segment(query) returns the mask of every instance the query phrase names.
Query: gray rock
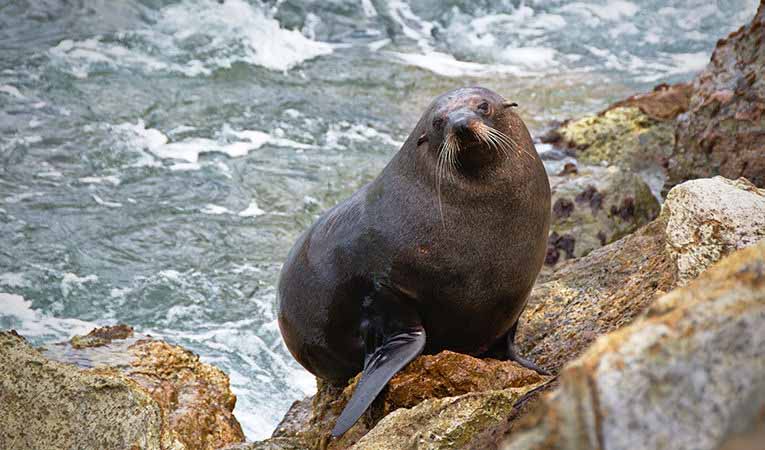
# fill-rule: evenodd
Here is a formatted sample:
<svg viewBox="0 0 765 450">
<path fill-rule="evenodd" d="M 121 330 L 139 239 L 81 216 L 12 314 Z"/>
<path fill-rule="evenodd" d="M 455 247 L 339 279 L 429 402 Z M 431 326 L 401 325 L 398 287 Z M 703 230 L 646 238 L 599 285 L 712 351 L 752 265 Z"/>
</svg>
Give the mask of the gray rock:
<svg viewBox="0 0 765 450">
<path fill-rule="evenodd" d="M 695 280 L 656 301 L 641 318 L 631 325 L 602 337 L 582 356 L 565 367 L 560 374 L 560 388 L 548 398 L 541 414 L 524 430 L 509 438 L 503 447 L 507 450 L 555 449 L 637 449 L 710 450 L 718 448 L 734 434 L 745 430 L 758 421 L 765 407 L 765 241 L 734 253 L 718 263 Z"/>
</svg>

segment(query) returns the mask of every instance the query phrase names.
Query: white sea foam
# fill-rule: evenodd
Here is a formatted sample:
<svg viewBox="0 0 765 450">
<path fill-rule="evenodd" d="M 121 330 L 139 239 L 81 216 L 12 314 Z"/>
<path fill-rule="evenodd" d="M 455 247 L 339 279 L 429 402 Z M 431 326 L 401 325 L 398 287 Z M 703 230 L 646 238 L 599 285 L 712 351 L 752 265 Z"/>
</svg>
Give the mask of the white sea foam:
<svg viewBox="0 0 765 450">
<path fill-rule="evenodd" d="M 275 137 L 264 132 L 255 130 L 232 130 L 228 125 L 224 125 L 217 138 L 190 137 L 176 142 L 170 142 L 167 136 L 159 130 L 147 127 L 143 121 L 139 119 L 135 124 L 129 123 L 110 126 L 120 137 L 126 139 L 129 145 L 137 149 L 144 149 L 160 158 L 179 160 L 186 162 L 172 166 L 171 170 L 194 170 L 201 167 L 198 163 L 200 155 L 204 153 L 221 153 L 233 157 L 242 157 L 268 143 L 272 145 L 300 149 L 314 148 L 314 146 L 283 138 Z"/>
<path fill-rule="evenodd" d="M 81 277 L 73 273 L 65 273 L 60 283 L 60 287 L 62 294 L 65 298 L 68 297 L 73 290 L 81 288 L 87 283 L 93 283 L 98 281 L 98 276 L 92 274 L 84 277 Z"/>
<path fill-rule="evenodd" d="M 79 182 L 86 184 L 110 184 L 114 186 L 118 186 L 121 182 L 120 177 L 113 175 L 108 175 L 104 176 L 95 176 L 83 177 L 79 178 Z"/>
<path fill-rule="evenodd" d="M 4 93 L 9 95 L 18 99 L 23 99 L 27 98 L 19 91 L 19 89 L 14 86 L 10 85 L 0 85 L 0 93 Z"/>
<path fill-rule="evenodd" d="M 223 206 L 211 204 L 207 204 L 199 211 L 204 214 L 215 215 L 228 214 L 232 214 L 232 212 Z"/>
<path fill-rule="evenodd" d="M 19 288 L 28 287 L 29 283 L 25 278 L 23 273 L 8 272 L 0 274 L 0 285 L 3 285 L 7 287 Z"/>
<path fill-rule="evenodd" d="M 191 77 L 211 74 L 215 69 L 228 68 L 238 62 L 256 65 L 275 70 L 285 71 L 307 60 L 333 52 L 333 45 L 312 40 L 297 31 L 282 29 L 276 19 L 266 16 L 262 6 L 251 4 L 243 0 L 229 0 L 222 2 L 203 0 L 186 0 L 161 8 L 152 26 L 121 33 L 116 40 L 109 36 L 98 36 L 80 41 L 63 40 L 48 52 L 54 60 L 64 65 L 73 76 L 83 78 L 102 67 L 122 67 L 150 72 L 176 72 Z"/>
<path fill-rule="evenodd" d="M 254 198 L 250 203 L 247 208 L 239 212 L 238 215 L 241 217 L 254 217 L 262 215 L 267 212 L 260 208 Z"/>
<path fill-rule="evenodd" d="M 22 296 L 8 293 L 0 293 L 0 318 L 10 322 L 10 326 L 22 335 L 28 338 L 65 339 L 76 334 L 85 334 L 97 326 L 96 324 L 72 318 L 58 318 L 40 312 L 32 308 L 32 302 L 25 300 Z"/>
<path fill-rule="evenodd" d="M 92 193 L 91 196 L 96 203 L 102 206 L 105 206 L 114 208 L 118 208 L 123 206 L 122 203 L 104 200 L 99 196 L 96 194 Z"/>
</svg>

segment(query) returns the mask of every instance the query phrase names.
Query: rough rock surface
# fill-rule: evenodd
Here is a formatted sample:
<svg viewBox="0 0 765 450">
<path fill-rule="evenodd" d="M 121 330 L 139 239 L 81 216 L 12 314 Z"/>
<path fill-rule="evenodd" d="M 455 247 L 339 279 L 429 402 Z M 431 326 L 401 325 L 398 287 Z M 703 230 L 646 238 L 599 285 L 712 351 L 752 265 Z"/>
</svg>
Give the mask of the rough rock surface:
<svg viewBox="0 0 765 450">
<path fill-rule="evenodd" d="M 587 352 L 564 368 L 559 378 L 560 386 L 547 400 L 526 430 L 516 430 L 505 445 L 506 450 L 535 449 L 691 449 L 696 450 L 717 449 L 734 434 L 750 428 L 765 413 L 765 241 L 730 255 L 693 281 L 656 301 L 634 324 L 600 338 Z"/>
<path fill-rule="evenodd" d="M 134 337 L 130 326 L 115 326 L 95 329 L 87 335 L 74 337 L 70 343 L 52 345 L 42 354 L 28 346 L 21 338 L 15 338 L 24 345 L 4 346 L 0 350 L 0 359 L 8 359 L 0 369 L 10 371 L 10 376 L 0 375 L 5 380 L 15 380 L 0 391 L 0 396 L 7 397 L 0 403 L 19 413 L 17 419 L 12 412 L 9 420 L 21 420 L 33 416 L 25 426 L 20 428 L 0 417 L 0 430 L 18 430 L 31 440 L 17 447 L 19 436 L 10 436 L 10 444 L 0 448 L 114 448 L 215 449 L 244 440 L 242 430 L 232 413 L 236 399 L 229 389 L 228 377 L 218 369 L 200 362 L 198 356 L 181 348 L 162 341 Z M 11 334 L 5 333 L 3 342 L 9 342 Z M 68 428 L 67 432 L 59 432 L 57 428 Z M 46 383 L 36 382 L 49 377 Z M 132 399 L 133 405 L 122 397 Z"/>
<path fill-rule="evenodd" d="M 745 177 L 760 187 L 765 187 L 765 1 L 761 1 L 758 12 L 752 22 L 718 42 L 708 66 L 694 81 L 692 95 L 688 112 L 678 118 L 676 147 L 668 166 L 669 177 L 668 188 L 685 180 L 719 174 L 729 178 Z"/>
<path fill-rule="evenodd" d="M 553 273 L 543 275 L 532 292 L 527 306 L 521 318 L 517 340 L 522 353 L 547 369 L 556 372 L 567 362 L 583 352 L 597 337 L 628 324 L 659 296 L 676 287 L 679 281 L 686 281 L 700 273 L 694 268 L 706 268 L 733 250 L 752 244 L 763 237 L 765 206 L 761 193 L 747 182 L 715 178 L 690 181 L 677 186 L 670 193 L 659 218 L 636 232 L 585 257 L 566 262 Z"/>
<path fill-rule="evenodd" d="M 67 449 L 74 448 L 147 449 L 184 448 L 170 436 L 163 434 L 162 414 L 156 402 L 133 381 L 110 368 L 81 370 L 74 366 L 49 360 L 14 332 L 0 332 L 0 443 L 0 449 Z"/>
<path fill-rule="evenodd" d="M 616 167 L 581 167 L 576 174 L 550 177 L 552 196 L 552 219 L 545 265 L 549 267 L 560 263 L 567 259 L 583 256 L 634 231 L 641 226 L 656 218 L 660 210 L 659 204 L 646 183 L 638 176 L 626 170 L 621 170 Z"/>
<path fill-rule="evenodd" d="M 712 179 L 693 180 L 682 184 L 671 190 L 664 205 L 668 217 L 667 236 L 667 244 L 675 259 L 680 282 L 685 282 L 696 277 L 708 267 L 711 263 L 736 250 L 750 245 L 765 238 L 765 189 L 759 189 L 744 178 L 734 181 L 719 176 Z"/>
<path fill-rule="evenodd" d="M 419 449 L 434 449 L 474 448 L 476 439 L 483 431 L 501 424 L 512 412 L 515 404 L 528 392 L 536 386 L 471 393 L 459 396 L 427 400 L 410 409 L 404 408 L 396 410 L 387 416 L 351 448 L 356 450 Z"/>
<path fill-rule="evenodd" d="M 534 288 L 521 318 L 516 339 L 522 354 L 548 370 L 556 372 L 566 363 L 581 353 L 599 336 L 629 323 L 658 296 L 673 288 L 676 284 L 674 263 L 666 250 L 665 239 L 666 219 L 660 218 L 636 232 L 614 243 L 596 250 L 587 256 L 566 262 Z"/>
<path fill-rule="evenodd" d="M 451 422 L 452 430 L 444 440 L 436 440 L 433 448 L 449 448 L 446 443 L 469 438 L 479 439 L 480 431 L 490 432 L 494 427 L 507 428 L 507 414 L 501 413 L 512 410 L 513 404 L 502 404 L 501 399 L 513 399 L 546 382 L 549 378 L 511 362 L 477 358 L 447 351 L 438 354 L 420 356 L 394 377 L 366 414 L 347 432 L 339 439 L 331 439 L 329 434 L 337 418 L 353 392 L 358 376 L 348 386 L 341 388 L 332 386 L 319 380 L 318 391 L 308 409 L 305 401 L 295 403 L 271 438 L 265 441 L 236 446 L 231 449 L 281 449 L 302 448 L 342 449 L 352 447 L 370 431 L 379 427 L 380 422 L 407 408 L 413 411 L 386 421 L 388 429 L 394 428 L 401 441 L 413 442 L 417 439 L 410 425 L 401 421 L 411 420 L 412 414 L 429 423 L 428 428 L 445 426 Z M 365 448 L 397 448 L 397 444 L 388 443 L 386 447 L 378 441 L 383 434 L 368 440 Z"/>
<path fill-rule="evenodd" d="M 143 387 L 159 405 L 169 427 L 168 431 L 176 435 L 178 441 L 182 442 L 187 449 L 216 449 L 231 443 L 241 442 L 245 439 L 240 425 L 232 413 L 237 399 L 230 389 L 228 376 L 218 368 L 201 362 L 198 355 L 179 347 L 157 340 L 140 340 L 128 348 L 133 359 L 129 367 L 125 369 L 125 375 Z"/>
</svg>

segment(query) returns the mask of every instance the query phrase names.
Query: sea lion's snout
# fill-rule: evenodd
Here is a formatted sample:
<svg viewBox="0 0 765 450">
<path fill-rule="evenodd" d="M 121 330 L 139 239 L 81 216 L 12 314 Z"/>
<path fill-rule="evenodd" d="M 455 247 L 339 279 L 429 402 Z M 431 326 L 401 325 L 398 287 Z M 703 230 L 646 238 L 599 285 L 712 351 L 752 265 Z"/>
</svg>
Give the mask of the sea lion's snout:
<svg viewBox="0 0 765 450">
<path fill-rule="evenodd" d="M 468 140 L 476 138 L 476 132 L 481 120 L 474 112 L 464 108 L 450 113 L 447 117 L 448 119 L 448 130 L 461 140 Z"/>
</svg>

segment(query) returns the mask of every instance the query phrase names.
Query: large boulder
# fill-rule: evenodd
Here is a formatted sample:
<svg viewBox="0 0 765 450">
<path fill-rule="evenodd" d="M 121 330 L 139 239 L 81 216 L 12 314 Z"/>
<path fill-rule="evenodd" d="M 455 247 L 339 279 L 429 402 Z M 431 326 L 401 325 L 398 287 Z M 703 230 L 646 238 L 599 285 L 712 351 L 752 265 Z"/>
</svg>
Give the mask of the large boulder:
<svg viewBox="0 0 765 450">
<path fill-rule="evenodd" d="M 668 188 L 685 180 L 719 174 L 729 178 L 745 177 L 760 187 L 765 187 L 765 1 L 761 0 L 759 9 L 752 22 L 718 42 L 710 62 L 704 71 L 695 79 L 688 112 L 678 118 L 675 148 L 668 167 L 669 176 Z"/>
<path fill-rule="evenodd" d="M 200 449 L 211 450 L 244 440 L 242 430 L 233 413 L 236 398 L 230 390 L 228 377 L 219 369 L 199 361 L 198 356 L 180 347 L 144 336 L 135 336 L 129 326 L 115 326 L 95 329 L 86 336 L 76 336 L 70 342 L 51 345 L 42 352 L 31 347 L 18 335 L 7 333 L 0 334 L 0 400 L 5 412 L 0 418 L 0 448 L 59 448 Z"/>
<path fill-rule="evenodd" d="M 598 339 L 590 349 L 562 370 L 559 379 L 560 385 L 522 431 L 517 429 L 504 446 L 505 450 L 558 449 L 677 449 L 710 450 L 719 448 L 733 436 L 762 421 L 762 413 L 765 409 L 765 241 L 734 253 L 715 265 L 697 279 L 654 302 L 633 324 Z"/>
<path fill-rule="evenodd" d="M 566 262 L 552 274 L 544 275 L 532 291 L 528 305 L 522 315 L 517 338 L 521 352 L 549 370 L 556 372 L 566 363 L 580 354 L 599 336 L 628 324 L 658 297 L 695 276 L 702 270 L 734 250 L 752 244 L 765 236 L 765 202 L 762 193 L 744 180 L 731 181 L 716 176 L 712 179 L 694 180 L 677 186 L 671 191 L 659 217 L 653 222 L 619 241 L 594 251 L 586 257 Z"/>
<path fill-rule="evenodd" d="M 661 208 L 658 201 L 642 178 L 628 170 L 622 170 L 616 167 L 580 166 L 575 173 L 550 177 L 552 196 L 552 219 L 545 263 L 547 268 L 556 266 L 566 260 L 587 255 L 593 250 L 623 237 L 656 218 Z"/>
<path fill-rule="evenodd" d="M 173 437 L 163 432 L 163 420 L 159 405 L 135 382 L 108 368 L 83 370 L 71 365 L 52 361 L 35 349 L 20 336 L 12 332 L 0 332 L 0 448 L 7 449 L 95 448 L 160 450 L 166 448 L 183 448 Z"/>
<path fill-rule="evenodd" d="M 720 177 L 716 177 L 711 180 L 705 179 L 688 181 L 671 190 L 664 205 L 665 214 L 668 220 L 667 227 L 667 245 L 673 255 L 678 272 L 679 281 L 683 283 L 698 276 L 702 272 L 713 262 L 736 250 L 750 245 L 765 238 L 765 189 L 759 189 L 744 178 L 735 181 Z"/>
</svg>

